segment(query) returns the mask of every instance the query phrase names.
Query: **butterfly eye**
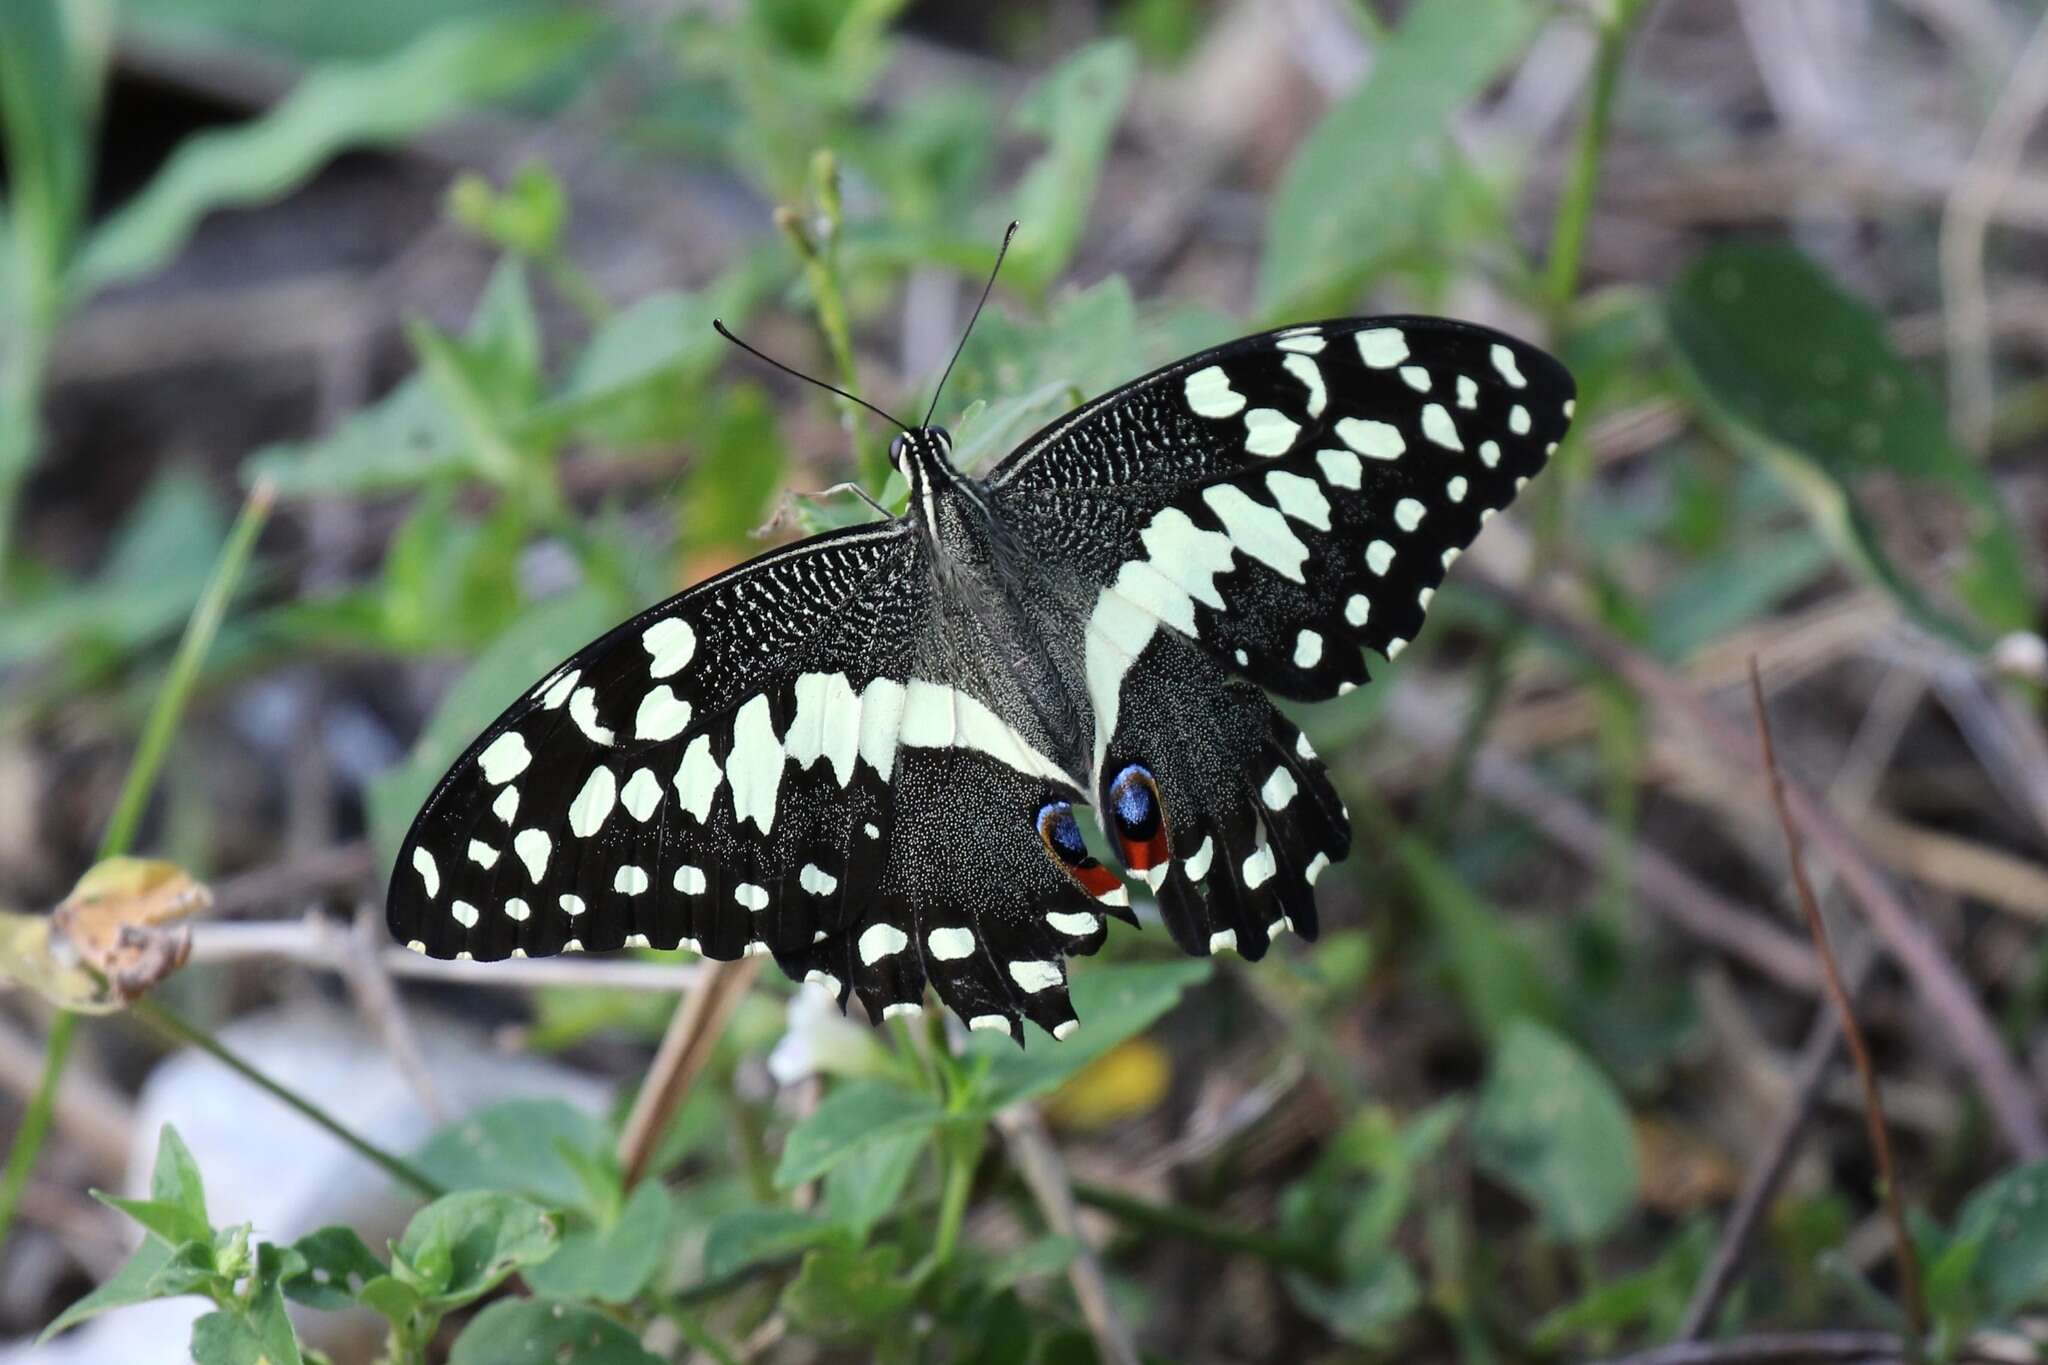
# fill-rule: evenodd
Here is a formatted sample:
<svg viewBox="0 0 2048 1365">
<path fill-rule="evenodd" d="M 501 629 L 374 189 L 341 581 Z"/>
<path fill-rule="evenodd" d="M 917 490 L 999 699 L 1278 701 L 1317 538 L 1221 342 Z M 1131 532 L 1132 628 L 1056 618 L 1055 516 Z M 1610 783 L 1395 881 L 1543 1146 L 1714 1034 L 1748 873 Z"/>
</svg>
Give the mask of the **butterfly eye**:
<svg viewBox="0 0 2048 1365">
<path fill-rule="evenodd" d="M 1164 826 L 1163 809 L 1154 777 L 1143 765 L 1133 764 L 1124 768 L 1109 785 L 1106 803 L 1126 866 L 1135 871 L 1142 871 L 1161 865 L 1169 856 Z"/>
<path fill-rule="evenodd" d="M 892 463 L 901 467 L 904 462 L 908 447 L 908 433 L 900 433 L 892 439 L 889 451 L 889 456 Z"/>
</svg>

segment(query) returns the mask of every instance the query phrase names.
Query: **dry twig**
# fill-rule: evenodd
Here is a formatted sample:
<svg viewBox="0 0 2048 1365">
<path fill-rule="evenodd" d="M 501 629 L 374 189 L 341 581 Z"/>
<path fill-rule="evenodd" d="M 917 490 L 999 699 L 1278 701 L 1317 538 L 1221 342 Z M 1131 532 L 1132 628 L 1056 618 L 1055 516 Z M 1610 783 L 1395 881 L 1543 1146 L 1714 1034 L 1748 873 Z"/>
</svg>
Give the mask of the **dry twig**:
<svg viewBox="0 0 2048 1365">
<path fill-rule="evenodd" d="M 1904 1348 L 1909 1359 L 1918 1360 L 1927 1319 L 1917 1258 L 1904 1218 L 1896 1168 L 1875 1068 L 1855 1016 L 1849 991 L 1845 988 L 1818 903 L 1806 873 L 1800 839 L 1790 811 L 1786 785 L 1779 768 L 1758 668 L 1751 660 L 1751 693 L 1763 764 L 1772 800 L 1784 833 L 1790 869 L 1799 904 L 1822 964 L 1829 1003 L 1836 1013 L 1862 1087 L 1864 1115 L 1878 1170 L 1886 1212 L 1892 1231 L 1907 1332 Z"/>
<path fill-rule="evenodd" d="M 2021 54 L 1955 190 L 1944 207 L 1939 242 L 1939 261 L 1948 318 L 1949 358 L 1949 393 L 1959 437 L 1973 449 L 1982 450 L 1991 432 L 1994 404 L 1984 250 L 1992 217 L 2018 175 L 2029 135 L 2048 106 L 2048 14 L 2043 14 Z"/>
<path fill-rule="evenodd" d="M 678 1005 L 620 1134 L 617 1155 L 628 1189 L 644 1175 L 665 1129 L 710 1057 L 720 1034 L 759 971 L 760 958 L 749 957 L 733 962 L 707 962 L 696 985 Z"/>
<path fill-rule="evenodd" d="M 1053 1233 L 1074 1241 L 1078 1249 L 1068 1271 L 1069 1279 L 1100 1358 L 1111 1365 L 1139 1365 L 1140 1358 L 1132 1335 L 1112 1303 L 1100 1263 L 1078 1229 L 1077 1205 L 1066 1171 L 1037 1111 L 1025 1103 L 1003 1111 L 996 1120 L 1019 1172 Z"/>
<path fill-rule="evenodd" d="M 1905 972 L 1922 1004 L 1940 1020 L 1939 1032 L 1973 1076 L 2007 1145 L 2028 1161 L 2048 1155 L 2048 1139 L 2031 1085 L 2012 1059 L 1967 980 L 1934 939 L 1909 904 L 1840 820 L 1798 782 L 1787 782 L 1785 795 L 1794 825 L 1835 868 L 1864 917 Z M 1475 571 L 1466 580 L 1506 603 L 1550 633 L 1596 659 L 1652 702 L 1667 722 L 1683 729 L 1722 766 L 1740 764 L 1750 751 L 1736 728 L 1663 664 L 1603 630 L 1505 582 Z"/>
</svg>

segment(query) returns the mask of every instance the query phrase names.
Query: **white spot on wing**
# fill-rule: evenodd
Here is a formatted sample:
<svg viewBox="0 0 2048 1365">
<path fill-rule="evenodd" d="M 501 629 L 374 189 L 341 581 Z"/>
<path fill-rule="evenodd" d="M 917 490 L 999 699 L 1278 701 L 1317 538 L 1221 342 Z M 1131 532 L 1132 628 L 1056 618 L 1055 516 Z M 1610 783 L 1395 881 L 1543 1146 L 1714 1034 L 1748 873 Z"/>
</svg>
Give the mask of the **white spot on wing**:
<svg viewBox="0 0 2048 1365">
<path fill-rule="evenodd" d="M 635 771 L 620 792 L 620 801 L 632 818 L 644 824 L 658 807 L 663 795 L 663 789 L 659 780 L 650 769 L 643 767 Z"/>
<path fill-rule="evenodd" d="M 499 850 L 479 840 L 471 839 L 468 848 L 468 857 L 486 870 L 493 868 L 500 855 Z"/>
<path fill-rule="evenodd" d="M 610 747 L 614 741 L 614 732 L 600 723 L 596 711 L 596 694 L 592 687 L 577 688 L 570 698 L 569 711 L 572 720 L 582 734 L 592 743 L 602 747 Z"/>
<path fill-rule="evenodd" d="M 1035 994 L 1058 986 L 1062 980 L 1060 969 L 1056 963 L 1045 961 L 1021 960 L 1008 963 L 1008 972 L 1013 981 L 1026 993 Z"/>
<path fill-rule="evenodd" d="M 1320 368 L 1315 361 L 1305 354 L 1290 354 L 1283 359 L 1283 367 L 1304 385 L 1308 392 L 1306 411 L 1310 418 L 1319 417 L 1325 409 L 1327 401 L 1327 392 Z M 1316 349 L 1321 350 L 1320 338 Z"/>
<path fill-rule="evenodd" d="M 516 817 L 520 802 L 518 788 L 506 785 L 492 804 L 492 811 L 502 823 L 510 825 Z"/>
<path fill-rule="evenodd" d="M 505 915 L 515 923 L 523 923 L 531 917 L 531 907 L 524 899 L 515 897 L 507 900 L 503 907 Z"/>
<path fill-rule="evenodd" d="M 734 887 L 734 901 L 750 911 L 759 911 L 766 908 L 770 900 L 769 894 L 764 887 L 752 883 L 740 883 Z"/>
<path fill-rule="evenodd" d="M 1477 409 L 1478 385 L 1470 376 L 1460 374 L 1456 377 L 1457 404 L 1459 408 L 1466 410 Z"/>
<path fill-rule="evenodd" d="M 1231 387 L 1228 376 L 1221 367 L 1212 365 L 1188 375 L 1184 382 L 1184 392 L 1188 405 L 1197 415 L 1214 419 L 1233 417 L 1245 408 L 1246 399 Z"/>
<path fill-rule="evenodd" d="M 1275 857 L 1270 846 L 1262 847 L 1246 858 L 1242 868 L 1242 880 L 1247 889 L 1255 889 L 1271 878 L 1276 870 Z"/>
<path fill-rule="evenodd" d="M 1418 365 L 1403 365 L 1399 371 L 1400 377 L 1411 388 L 1419 392 L 1427 392 L 1431 387 L 1432 379 L 1427 369 Z"/>
<path fill-rule="evenodd" d="M 887 923 L 877 923 L 867 928 L 858 939 L 857 946 L 862 963 L 871 966 L 882 959 L 895 954 L 907 947 L 909 940 L 901 930 Z"/>
<path fill-rule="evenodd" d="M 799 884 L 802 890 L 812 895 L 823 896 L 831 894 L 838 887 L 838 878 L 813 864 L 806 863 L 799 873 Z"/>
<path fill-rule="evenodd" d="M 1397 328 L 1375 328 L 1358 332 L 1355 339 L 1362 361 L 1371 368 L 1386 369 L 1398 366 L 1408 358 L 1409 352 L 1404 334 Z"/>
<path fill-rule="evenodd" d="M 1253 499 L 1235 485 L 1219 484 L 1203 489 L 1203 500 L 1221 520 L 1232 544 L 1249 557 L 1265 564 L 1293 582 L 1304 582 L 1302 567 L 1309 556 L 1308 549 L 1293 532 L 1280 512 Z"/>
<path fill-rule="evenodd" d="M 1316 459 L 1324 477 L 1332 486 L 1355 490 L 1361 486 L 1362 466 L 1356 454 L 1348 450 L 1326 449 L 1317 453 Z"/>
<path fill-rule="evenodd" d="M 1496 342 L 1491 348 L 1490 355 L 1494 368 L 1511 386 L 1518 389 L 1526 387 L 1527 381 L 1518 366 L 1514 353 L 1506 346 Z"/>
<path fill-rule="evenodd" d="M 1528 435 L 1532 426 L 1531 418 L 1527 408 L 1517 403 L 1511 409 L 1509 416 L 1509 426 L 1511 431 L 1518 435 Z"/>
<path fill-rule="evenodd" d="M 989 1031 L 1009 1033 L 1011 1029 L 1010 1021 L 1006 1016 L 990 1014 L 974 1016 L 969 1022 L 969 1031 Z"/>
<path fill-rule="evenodd" d="M 1305 870 L 1306 881 L 1311 885 L 1315 884 L 1324 870 L 1329 866 L 1329 859 L 1326 854 L 1319 852 L 1310 860 Z"/>
<path fill-rule="evenodd" d="M 416 847 L 413 854 L 412 865 L 422 880 L 426 896 L 430 900 L 438 895 L 440 880 L 437 863 L 432 854 L 423 847 Z"/>
<path fill-rule="evenodd" d="M 1488 439 L 1480 444 L 1479 453 L 1483 463 L 1490 468 L 1498 466 L 1501 456 L 1501 452 L 1497 443 Z"/>
<path fill-rule="evenodd" d="M 682 894 L 695 896 L 703 894 L 707 888 L 708 882 L 705 874 L 700 868 L 689 865 L 679 866 L 674 876 L 672 884 L 675 890 Z"/>
<path fill-rule="evenodd" d="M 1326 341 L 1314 328 L 1305 328 L 1280 335 L 1276 344 L 1281 350 L 1306 355 L 1318 355 L 1325 349 Z"/>
<path fill-rule="evenodd" d="M 1464 448 L 1455 424 L 1447 411 L 1441 404 L 1432 403 L 1425 405 L 1422 415 L 1422 429 L 1425 436 L 1435 443 L 1447 449 L 1461 452 Z"/>
<path fill-rule="evenodd" d="M 455 900 L 451 907 L 451 915 L 465 930 L 475 926 L 479 918 L 479 912 L 473 904 L 463 900 Z"/>
<path fill-rule="evenodd" d="M 1284 470 L 1272 470 L 1266 476 L 1267 487 L 1277 505 L 1284 514 L 1323 531 L 1331 530 L 1330 506 L 1319 486 L 1312 479 Z"/>
<path fill-rule="evenodd" d="M 1406 450 L 1405 441 L 1397 427 L 1384 422 L 1358 418 L 1343 418 L 1336 423 L 1335 430 L 1338 437 L 1359 454 L 1378 460 L 1397 460 Z"/>
<path fill-rule="evenodd" d="M 565 703 L 580 677 L 580 670 L 569 669 L 557 676 L 547 688 L 542 704 L 544 708 L 551 711 L 557 710 Z"/>
<path fill-rule="evenodd" d="M 694 655 L 697 640 L 689 624 L 679 617 L 668 617 L 654 623 L 642 634 L 642 644 L 651 657 L 649 672 L 656 680 L 670 677 L 686 666 Z"/>
<path fill-rule="evenodd" d="M 862 697 L 854 692 L 844 674 L 807 673 L 799 676 L 794 686 L 796 710 L 788 733 L 784 736 L 784 747 L 790 759 L 807 769 L 821 757 L 827 757 L 842 788 L 851 782 L 859 745 Z"/>
<path fill-rule="evenodd" d="M 1237 935 L 1234 929 L 1226 929 L 1212 934 L 1208 945 L 1211 955 L 1225 951 L 1238 951 Z"/>
<path fill-rule="evenodd" d="M 523 738 L 517 731 L 506 731 L 479 755 L 479 763 L 486 781 L 492 785 L 501 785 L 510 781 L 526 770 L 531 761 L 531 755 Z"/>
<path fill-rule="evenodd" d="M 654 688 L 643 697 L 636 714 L 634 731 L 636 739 L 660 742 L 675 738 L 686 728 L 693 713 L 689 701 L 678 699 L 666 683 Z"/>
<path fill-rule="evenodd" d="M 1199 848 L 1185 862 L 1186 873 L 1191 881 L 1198 882 L 1205 878 L 1210 868 L 1214 852 L 1213 838 L 1205 836 Z"/>
<path fill-rule="evenodd" d="M 617 794 L 615 775 L 607 768 L 600 766 L 593 770 L 569 808 L 568 818 L 571 831 L 580 838 L 589 838 L 601 828 L 614 806 Z"/>
<path fill-rule="evenodd" d="M 1287 768 L 1283 766 L 1275 768 L 1261 788 L 1261 798 L 1267 808 L 1276 811 L 1282 810 L 1292 801 L 1298 790 L 1295 780 Z"/>
<path fill-rule="evenodd" d="M 1046 913 L 1044 918 L 1049 926 L 1062 934 L 1076 938 L 1085 938 L 1097 933 L 1102 922 L 1095 914 L 1062 912 L 1055 911 Z"/>
<path fill-rule="evenodd" d="M 1419 501 L 1412 498 L 1403 498 L 1398 501 L 1394 510 L 1395 522 L 1405 532 L 1413 532 L 1420 524 L 1426 514 L 1426 507 Z"/>
<path fill-rule="evenodd" d="M 1317 631 L 1303 628 L 1298 634 L 1294 651 L 1293 660 L 1296 668 L 1307 669 L 1314 668 L 1320 661 L 1323 651 L 1323 639 Z"/>
<path fill-rule="evenodd" d="M 726 763 L 726 777 L 730 781 L 736 822 L 753 821 L 764 835 L 770 832 L 775 819 L 777 799 L 785 764 L 785 751 L 773 728 L 769 698 L 757 695 L 739 708 L 732 727 L 732 746 Z"/>
<path fill-rule="evenodd" d="M 882 1011 L 882 1017 L 885 1021 L 901 1017 L 918 1017 L 923 1013 L 921 1004 L 914 1002 L 898 1002 L 885 1005 Z"/>
<path fill-rule="evenodd" d="M 1447 493 L 1452 503 L 1461 503 L 1467 495 L 1469 486 L 1467 480 L 1463 475 L 1452 477 L 1447 486 Z"/>
<path fill-rule="evenodd" d="M 1249 411 L 1245 417 L 1247 451 L 1258 456 L 1272 457 L 1284 454 L 1291 448 L 1300 430 L 1300 425 L 1277 410 L 1270 408 L 1257 408 Z"/>
<path fill-rule="evenodd" d="M 636 896 L 645 892 L 650 884 L 648 875 L 645 870 L 637 866 L 627 865 L 619 868 L 614 879 L 614 891 L 625 896 Z"/>
<path fill-rule="evenodd" d="M 1348 623 L 1355 627 L 1362 627 L 1367 623 L 1370 613 L 1370 600 L 1362 594 L 1354 594 L 1346 601 L 1345 616 Z"/>
<path fill-rule="evenodd" d="M 1392 546 L 1384 540 L 1376 539 L 1368 545 L 1366 553 L 1366 562 L 1369 569 L 1376 575 L 1384 576 L 1396 556 Z"/>
<path fill-rule="evenodd" d="M 812 969 L 805 976 L 805 984 L 819 986 L 836 998 L 844 988 L 838 978 L 822 970 Z"/>
<path fill-rule="evenodd" d="M 517 834 L 513 841 L 513 849 L 526 868 L 532 881 L 537 884 L 541 881 L 546 871 L 552 851 L 552 840 L 549 834 L 539 829 L 526 829 Z"/>
<path fill-rule="evenodd" d="M 700 733 L 688 746 L 674 780 L 681 806 L 700 823 L 706 821 L 724 774 L 710 751 L 710 736 Z"/>
<path fill-rule="evenodd" d="M 948 927 L 931 930 L 927 938 L 927 948 L 932 958 L 939 961 L 953 961 L 969 957 L 975 950 L 975 940 L 971 931 L 964 928 Z"/>
<path fill-rule="evenodd" d="M 1080 1028 L 1080 1022 L 1076 1019 L 1069 1019 L 1056 1024 L 1051 1031 L 1053 1037 L 1058 1041 L 1066 1041 Z"/>
</svg>

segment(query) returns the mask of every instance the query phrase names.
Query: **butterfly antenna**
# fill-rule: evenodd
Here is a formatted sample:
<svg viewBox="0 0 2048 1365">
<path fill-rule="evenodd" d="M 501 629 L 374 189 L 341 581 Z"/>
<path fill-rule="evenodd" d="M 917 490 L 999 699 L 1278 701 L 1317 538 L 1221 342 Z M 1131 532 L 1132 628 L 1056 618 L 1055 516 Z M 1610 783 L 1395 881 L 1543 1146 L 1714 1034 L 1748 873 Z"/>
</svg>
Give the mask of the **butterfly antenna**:
<svg viewBox="0 0 2048 1365">
<path fill-rule="evenodd" d="M 1014 219 L 1007 227 L 987 282 L 959 343 L 935 390 L 923 424 L 929 426 L 945 384 L 962 353 L 980 313 L 987 302 L 1018 224 Z"/>
<path fill-rule="evenodd" d="M 907 423 L 863 399 L 824 380 L 796 369 L 766 354 L 738 337 L 723 324 L 722 320 L 714 319 L 713 328 L 725 339 L 767 364 L 802 381 L 818 387 L 859 405 L 905 431 L 913 429 Z"/>
</svg>

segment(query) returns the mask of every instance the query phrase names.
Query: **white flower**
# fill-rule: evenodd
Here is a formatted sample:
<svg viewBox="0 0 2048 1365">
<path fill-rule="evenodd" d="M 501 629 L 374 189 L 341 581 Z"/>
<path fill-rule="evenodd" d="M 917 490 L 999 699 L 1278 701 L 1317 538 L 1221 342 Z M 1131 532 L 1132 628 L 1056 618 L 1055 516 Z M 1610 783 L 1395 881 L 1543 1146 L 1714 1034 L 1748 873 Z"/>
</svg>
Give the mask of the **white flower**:
<svg viewBox="0 0 2048 1365">
<path fill-rule="evenodd" d="M 803 985 L 792 995 L 787 1008 L 787 1029 L 766 1060 L 770 1074 L 779 1085 L 788 1086 L 814 1075 L 869 1076 L 891 1074 L 894 1061 L 871 1028 L 841 1014 L 835 995 L 818 985 Z"/>
</svg>

